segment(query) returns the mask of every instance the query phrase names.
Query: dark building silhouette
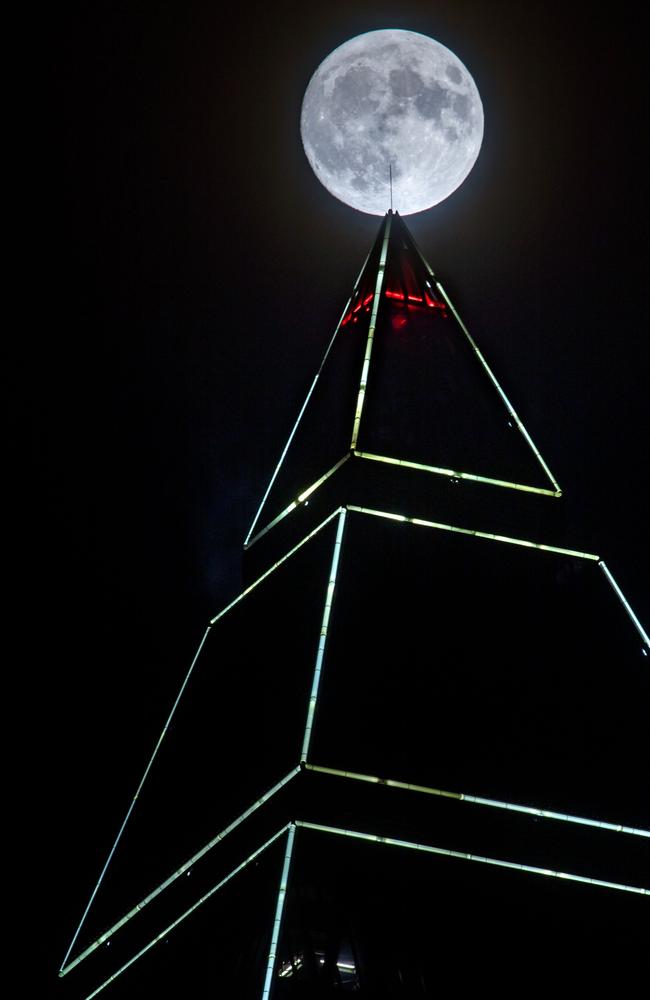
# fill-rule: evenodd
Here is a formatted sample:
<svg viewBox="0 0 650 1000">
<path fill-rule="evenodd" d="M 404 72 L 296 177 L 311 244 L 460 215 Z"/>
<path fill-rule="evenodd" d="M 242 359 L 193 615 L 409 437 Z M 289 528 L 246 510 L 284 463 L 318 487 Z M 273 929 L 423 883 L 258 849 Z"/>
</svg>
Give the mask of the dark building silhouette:
<svg viewBox="0 0 650 1000">
<path fill-rule="evenodd" d="M 446 996 L 496 983 L 502 995 L 513 996 L 528 988 L 582 987 L 597 955 L 599 977 L 642 963 L 648 914 L 647 789 L 639 780 L 640 762 L 647 758 L 648 639 L 600 554 L 582 551 L 563 519 L 560 487 L 398 213 L 386 214 L 245 543 L 246 588 L 207 628 L 81 930 L 63 966 L 71 996 L 89 996 L 111 977 L 105 996 L 152 995 L 254 997 L 327 997 L 350 993 L 377 999 Z"/>
</svg>

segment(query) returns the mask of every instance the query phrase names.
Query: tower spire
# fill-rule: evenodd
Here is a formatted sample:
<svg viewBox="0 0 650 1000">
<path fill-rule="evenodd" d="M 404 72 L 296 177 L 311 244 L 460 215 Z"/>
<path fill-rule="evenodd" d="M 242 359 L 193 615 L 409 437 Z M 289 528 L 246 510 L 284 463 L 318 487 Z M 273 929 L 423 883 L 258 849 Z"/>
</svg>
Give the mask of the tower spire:
<svg viewBox="0 0 650 1000">
<path fill-rule="evenodd" d="M 133 892 L 122 911 L 96 914 L 111 873 L 108 863 L 81 921 L 87 938 L 65 956 L 61 976 L 97 958 L 104 944 L 126 942 L 119 967 L 88 996 L 95 996 L 188 919 L 209 956 L 205 986 L 220 986 L 224 995 L 276 1000 L 289 997 L 338 996 L 342 985 L 376 997 L 388 983 L 405 983 L 400 996 L 438 996 L 440 980 L 430 974 L 432 940 L 458 968 L 467 958 L 467 941 L 487 961 L 508 941 L 513 980 L 531 968 L 530 941 L 570 943 L 572 963 L 591 962 L 595 947 L 638 920 L 635 901 L 647 895 L 645 797 L 627 763 L 646 755 L 643 654 L 650 640 L 600 556 L 565 538 L 553 519 L 561 490 L 432 269 L 425 262 L 402 219 L 388 211 L 325 354 L 247 540 L 245 589 L 208 623 L 108 860 Z M 163 893 L 179 915 L 162 917 L 153 936 L 148 919 Z M 183 817 L 181 845 L 165 841 L 170 812 Z M 196 940 L 185 953 L 198 989 Z M 162 972 L 169 993 L 175 990 L 168 956 Z M 210 919 L 202 929 L 196 911 L 209 900 Z"/>
</svg>

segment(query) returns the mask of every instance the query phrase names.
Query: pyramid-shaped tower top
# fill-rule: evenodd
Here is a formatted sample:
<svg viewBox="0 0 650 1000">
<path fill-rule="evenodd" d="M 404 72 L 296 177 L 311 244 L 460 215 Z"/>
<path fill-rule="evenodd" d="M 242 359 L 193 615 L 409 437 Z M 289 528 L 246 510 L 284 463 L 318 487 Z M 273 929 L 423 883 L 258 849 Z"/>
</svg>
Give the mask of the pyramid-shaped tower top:
<svg viewBox="0 0 650 1000">
<path fill-rule="evenodd" d="M 277 997 L 312 994 L 297 942 L 314 942 L 311 968 L 319 973 L 329 953 L 338 994 L 343 967 L 355 973 L 358 949 L 377 984 L 385 983 L 383 953 L 402 969 L 405 941 L 416 969 L 435 935 L 463 961 L 467 905 L 482 899 L 483 914 L 470 930 L 472 943 L 482 939 L 504 894 L 523 948 L 548 925 L 562 918 L 573 951 L 572 928 L 588 922 L 584 956 L 588 961 L 594 934 L 618 930 L 628 898 L 647 897 L 645 840 L 646 804 L 630 762 L 644 754 L 646 672 L 638 647 L 647 656 L 650 640 L 600 556 L 484 529 L 474 519 L 503 517 L 508 496 L 525 512 L 552 508 L 560 490 L 439 282 L 418 251 L 400 217 L 387 214 L 322 361 L 250 532 L 248 559 L 268 565 L 207 625 L 61 966 L 62 977 L 88 959 L 113 963 L 126 924 L 133 934 L 127 957 L 90 996 L 95 996 L 224 888 L 217 953 L 212 915 L 200 935 L 210 954 L 205 976 L 234 995 Z M 147 942 L 152 924 L 139 915 L 165 892 L 174 921 Z M 428 898 L 453 899 L 461 888 L 457 917 L 421 925 Z M 86 921 L 109 868 L 111 877 L 135 894 L 125 912 L 107 892 Z M 218 763 L 219 795 L 204 795 L 193 778 L 203 760 Z M 267 959 L 263 961 L 259 923 L 244 927 L 259 903 L 268 912 Z M 345 937 L 359 934 L 346 962 L 334 963 Z M 187 934 L 179 950 L 195 968 L 197 951 Z M 273 911 L 268 873 L 276 862 L 279 885 Z M 605 892 L 623 895 L 621 909 L 597 902 Z M 238 917 L 232 921 L 228 894 L 236 883 Z M 407 868 L 392 860 L 405 851 L 418 859 Z M 490 949 L 500 946 L 504 927 L 497 921 Z M 402 940 L 402 925 L 412 911 L 415 919 Z M 467 866 L 468 890 L 455 864 Z M 169 960 L 159 973 L 167 986 Z M 387 938 L 375 933 L 391 921 Z M 598 727 L 607 718 L 607 740 Z"/>
<path fill-rule="evenodd" d="M 247 546 L 315 494 L 350 459 L 413 470 L 450 480 L 558 497 L 560 488 L 429 264 L 424 259 L 399 213 L 389 211 L 385 216 L 278 463 L 246 540 Z"/>
</svg>

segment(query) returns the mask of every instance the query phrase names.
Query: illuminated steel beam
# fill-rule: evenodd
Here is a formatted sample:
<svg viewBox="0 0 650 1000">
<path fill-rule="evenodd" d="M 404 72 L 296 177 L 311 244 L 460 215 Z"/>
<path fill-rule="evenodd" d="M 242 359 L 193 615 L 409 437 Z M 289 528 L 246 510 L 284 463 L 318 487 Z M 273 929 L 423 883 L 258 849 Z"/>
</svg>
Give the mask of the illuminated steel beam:
<svg viewBox="0 0 650 1000">
<path fill-rule="evenodd" d="M 599 565 L 627 613 L 640 635 L 646 647 L 650 649 L 650 639 L 641 624 L 604 561 L 600 560 Z"/>
<path fill-rule="evenodd" d="M 110 864 L 156 757 L 167 732 L 212 626 L 254 589 L 276 569 L 312 538 L 335 517 L 343 508 L 339 508 L 334 511 L 280 559 L 276 562 L 211 620 L 204 634 L 185 677 L 138 786 L 101 873 L 66 953 L 59 972 L 69 968 L 66 964 Z"/>
<path fill-rule="evenodd" d="M 460 316 L 453 305 L 440 282 L 434 276 L 426 261 L 424 262 L 435 281 L 438 290 L 451 311 L 473 350 L 500 396 L 517 427 L 553 486 L 556 493 L 561 495 L 561 489 L 552 473 L 515 410 L 487 363 L 483 355 L 468 331 Z"/>
<path fill-rule="evenodd" d="M 61 974 L 72 951 L 89 912 L 123 835 L 136 803 L 157 755 L 194 668 L 210 630 L 210 625 L 208 625 L 199 645 L 166 721 L 155 745 L 127 811 L 102 869 L 98 880 L 91 894 L 90 898 L 64 957 L 60 970 Z"/>
<path fill-rule="evenodd" d="M 363 782 L 457 800 L 537 817 L 593 827 L 609 831 L 650 838 L 650 831 L 618 824 L 573 815 L 530 806 L 526 806 L 463 793 L 453 792 L 416 784 L 403 782 L 354 772 L 309 764 L 305 765 L 308 770 L 339 777 L 343 777 Z"/>
<path fill-rule="evenodd" d="M 274 921 L 270 948 L 264 985 L 262 996 L 262 1000 L 268 1000 L 270 995 L 277 956 L 277 952 L 283 912 L 287 889 L 292 854 L 295 834 L 295 825 L 291 822 L 288 826 L 287 842 L 283 865 Z"/>
<path fill-rule="evenodd" d="M 355 293 L 357 289 L 371 252 L 370 250 L 354 285 L 353 291 L 342 313 L 334 333 L 327 347 L 319 368 L 314 378 L 310 388 L 277 464 L 249 530 L 244 543 L 245 548 L 248 544 L 269 494 L 285 458 L 322 371 L 340 328 L 343 320 L 352 302 Z"/>
<path fill-rule="evenodd" d="M 561 495 L 561 489 L 549 468 L 499 383 L 481 352 L 435 274 L 410 233 L 408 233 L 414 248 L 431 279 L 434 281 L 437 289 L 454 316 L 459 326 L 495 388 L 520 432 L 547 476 L 554 488 L 554 495 Z"/>
<path fill-rule="evenodd" d="M 143 956 L 156 944 L 167 936 L 182 922 L 235 876 L 259 856 L 290 828 L 288 823 L 277 832 L 206 893 L 156 936 L 143 948 L 133 956 L 114 973 L 84 999 L 91 1000 L 112 983 L 124 972 Z"/>
<path fill-rule="evenodd" d="M 560 871 L 463 852 L 454 851 L 450 849 L 416 843 L 388 837 L 318 824 L 296 819 L 296 826 L 323 832 L 386 845 L 411 849 L 433 854 L 456 858 L 510 869 L 622 891 L 644 895 L 650 895 L 650 888 L 631 886 Z"/>
<path fill-rule="evenodd" d="M 312 733 L 323 661 L 336 582 L 346 515 L 346 511 L 343 507 L 340 512 L 329 578 L 327 587 L 314 673 L 308 706 L 307 716 L 300 761 L 306 763 Z"/>
<path fill-rule="evenodd" d="M 560 490 L 555 491 L 478 475 L 440 467 L 358 451 L 353 451 L 354 456 L 360 458 L 437 474 L 449 478 L 453 478 L 481 483 L 537 494 L 559 498 L 562 494 Z"/>
<path fill-rule="evenodd" d="M 302 504 L 332 475 L 349 459 L 350 453 L 348 452 L 331 468 L 318 479 L 298 495 L 298 497 L 293 501 L 281 512 L 252 538 L 249 542 L 244 545 L 245 549 L 249 548 L 282 520 L 292 511 Z"/>
<path fill-rule="evenodd" d="M 597 562 L 601 558 L 597 555 L 529 541 L 482 531 L 475 529 L 468 529 L 418 518 L 352 505 L 347 505 L 347 509 L 351 511 L 374 516 L 403 523 L 442 530 L 539 550 L 552 553 L 570 556 Z"/>
<path fill-rule="evenodd" d="M 342 508 L 339 507 L 333 511 L 298 543 L 268 569 L 242 592 L 210 621 L 210 626 L 213 625 L 245 597 L 273 572 L 310 540 L 338 514 Z"/>
<path fill-rule="evenodd" d="M 364 402 L 377 318 L 385 269 L 392 218 L 392 213 L 388 213 L 379 264 L 367 340 L 354 419 L 351 446 L 351 451 L 356 448 Z"/>
<path fill-rule="evenodd" d="M 409 233 L 411 241 L 424 266 L 437 288 L 444 301 L 451 311 L 474 352 L 502 400 L 514 422 L 553 486 L 556 494 L 561 495 L 561 490 L 550 469 L 532 440 L 529 434 L 489 366 L 482 353 L 473 339 L 443 287 L 435 275 L 427 260 L 417 246 L 411 234 Z"/>
<path fill-rule="evenodd" d="M 112 937 L 135 916 L 172 884 L 178 878 L 187 872 L 212 849 L 271 798 L 294 777 L 300 772 L 300 767 L 296 766 L 249 807 L 235 820 L 226 827 L 186 861 L 166 879 L 146 896 L 66 966 L 62 967 L 59 973 L 60 977 L 68 973 Z"/>
</svg>

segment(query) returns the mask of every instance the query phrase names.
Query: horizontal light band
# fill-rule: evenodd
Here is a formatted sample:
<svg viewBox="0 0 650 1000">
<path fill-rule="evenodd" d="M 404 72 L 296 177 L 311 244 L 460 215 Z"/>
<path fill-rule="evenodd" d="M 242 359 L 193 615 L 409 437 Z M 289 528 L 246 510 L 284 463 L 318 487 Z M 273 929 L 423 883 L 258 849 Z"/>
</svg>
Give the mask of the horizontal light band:
<svg viewBox="0 0 650 1000">
<path fill-rule="evenodd" d="M 314 718 L 317 702 L 323 661 L 336 582 L 346 513 L 345 509 L 341 508 L 332 558 L 331 568 L 326 593 L 315 666 L 308 708 L 301 755 L 301 762 L 306 762 L 312 733 Z"/>
<path fill-rule="evenodd" d="M 512 489 L 518 491 L 526 492 L 559 498 L 562 494 L 559 489 L 555 491 L 478 475 L 440 467 L 358 451 L 353 451 L 355 457 L 437 474 L 449 478 L 453 478 L 487 484 Z"/>
<path fill-rule="evenodd" d="M 273 976 L 277 955 L 277 951 L 283 912 L 287 889 L 295 834 L 295 826 L 291 823 L 288 828 L 288 835 L 275 914 L 264 986 L 261 1000 L 268 1000 L 271 992 Z"/>
<path fill-rule="evenodd" d="M 607 566 L 604 561 L 600 560 L 599 565 L 630 618 L 640 635 L 646 647 L 650 648 L 650 639 L 641 624 Z"/>
<path fill-rule="evenodd" d="M 454 850 L 371 834 L 297 820 L 296 826 L 318 831 L 391 846 L 399 847 L 501 867 L 610 889 L 644 895 L 650 895 L 650 889 L 602 880 L 580 875 L 513 862 Z"/>
<path fill-rule="evenodd" d="M 289 827 L 288 823 L 277 832 L 243 861 L 226 876 L 162 931 L 91 993 L 87 995 L 86 1000 L 91 1000 L 101 992 L 139 959 L 147 953 L 151 948 L 165 937 L 236 875 L 258 857 L 282 835 Z"/>
<path fill-rule="evenodd" d="M 609 831 L 650 838 L 650 831 L 634 827 L 581 817 L 573 815 L 530 806 L 526 806 L 462 793 L 452 792 L 435 788 L 342 770 L 309 764 L 305 767 L 312 771 L 374 784 L 446 798 L 450 798 L 499 809 L 560 821 L 597 828 Z"/>
<path fill-rule="evenodd" d="M 351 511 L 366 514 L 400 522 L 457 533 L 543 551 L 585 559 L 598 562 L 600 557 L 597 555 L 529 541 L 482 531 L 475 529 L 467 529 L 414 517 L 406 516 L 353 505 L 347 505 L 347 509 Z"/>
<path fill-rule="evenodd" d="M 280 513 L 251 539 L 244 547 L 249 548 L 282 520 L 292 511 L 301 504 L 305 502 L 317 489 L 349 459 L 350 453 L 348 452 L 332 467 L 306 489 Z"/>
<path fill-rule="evenodd" d="M 248 808 L 234 821 L 226 827 L 198 851 L 194 854 L 166 879 L 146 896 L 82 952 L 68 965 L 61 969 L 59 976 L 65 975 L 114 935 L 119 930 L 174 882 L 191 868 L 214 847 L 225 838 L 252 814 L 268 801 L 301 770 L 298 766 L 293 769 Z"/>
<path fill-rule="evenodd" d="M 253 590 L 274 571 L 295 553 L 312 538 L 335 517 L 337 516 L 342 508 L 339 507 L 330 513 L 323 521 L 282 557 L 278 560 L 257 579 L 242 592 L 210 621 L 210 625 L 213 625 Z"/>
</svg>

